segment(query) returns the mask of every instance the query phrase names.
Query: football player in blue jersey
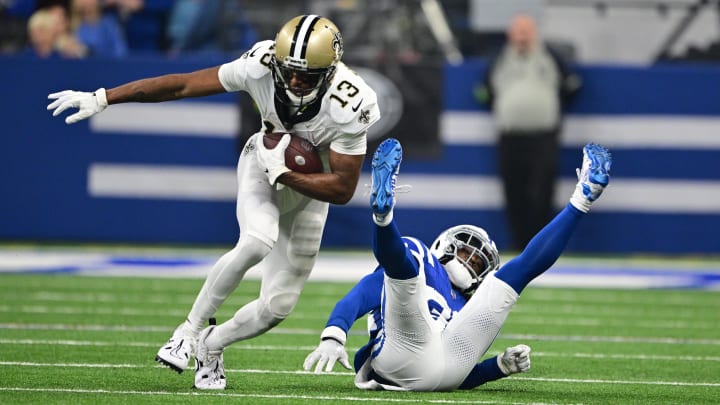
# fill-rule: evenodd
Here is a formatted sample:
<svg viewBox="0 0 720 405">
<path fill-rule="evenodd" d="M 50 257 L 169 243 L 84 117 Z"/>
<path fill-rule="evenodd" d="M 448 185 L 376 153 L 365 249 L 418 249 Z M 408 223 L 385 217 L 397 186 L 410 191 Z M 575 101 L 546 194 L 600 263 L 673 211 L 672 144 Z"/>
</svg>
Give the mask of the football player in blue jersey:
<svg viewBox="0 0 720 405">
<path fill-rule="evenodd" d="M 578 182 L 567 206 L 535 236 L 522 253 L 501 267 L 496 246 L 483 229 L 472 225 L 456 226 L 442 232 L 430 247 L 411 237 L 402 237 L 393 216 L 395 184 L 402 158 L 402 148 L 398 141 L 391 138 L 381 143 L 373 157 L 371 202 L 373 221 L 373 251 L 379 265 L 374 272 L 364 277 L 334 308 L 322 333 L 320 345 L 305 358 L 304 369 L 318 373 L 331 371 L 335 363 L 351 368 L 344 345 L 348 331 L 356 320 L 368 313 L 370 341 L 355 354 L 355 384 L 358 388 L 421 391 L 442 391 L 473 388 L 490 381 L 528 370 L 530 366 L 530 348 L 525 345 L 510 347 L 501 354 L 478 363 L 495 339 L 522 290 L 535 278 L 551 267 L 565 248 L 575 228 L 610 181 L 611 156 L 608 150 L 596 144 L 584 146 L 582 167 L 577 170 Z"/>
</svg>

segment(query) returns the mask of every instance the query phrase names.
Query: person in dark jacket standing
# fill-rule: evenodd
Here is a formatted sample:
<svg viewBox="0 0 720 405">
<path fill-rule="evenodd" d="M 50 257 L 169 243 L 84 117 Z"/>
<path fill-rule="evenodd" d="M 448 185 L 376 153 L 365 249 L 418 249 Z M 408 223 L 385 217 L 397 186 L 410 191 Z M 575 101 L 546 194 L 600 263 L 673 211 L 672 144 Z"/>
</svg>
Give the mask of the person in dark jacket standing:
<svg viewBox="0 0 720 405">
<path fill-rule="evenodd" d="M 581 78 L 570 71 L 566 63 L 539 38 L 535 22 L 532 17 L 522 14 L 514 17 L 509 26 L 507 34 L 507 43 L 493 59 L 482 83 L 476 89 L 476 98 L 491 108 L 499 135 L 498 146 L 499 171 L 503 182 L 506 210 L 510 226 L 513 250 L 521 251 L 529 241 L 554 215 L 553 198 L 559 161 L 560 147 L 559 137 L 562 127 L 564 109 L 581 87 Z"/>
</svg>

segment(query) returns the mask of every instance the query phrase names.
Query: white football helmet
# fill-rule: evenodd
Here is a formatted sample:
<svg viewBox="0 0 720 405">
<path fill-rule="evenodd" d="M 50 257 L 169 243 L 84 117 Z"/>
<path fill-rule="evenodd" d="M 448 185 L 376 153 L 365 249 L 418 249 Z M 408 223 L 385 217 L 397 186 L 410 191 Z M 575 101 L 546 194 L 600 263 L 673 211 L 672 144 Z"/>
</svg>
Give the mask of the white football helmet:
<svg viewBox="0 0 720 405">
<path fill-rule="evenodd" d="M 283 104 L 294 107 L 302 107 L 322 98 L 331 81 L 344 50 L 342 36 L 336 25 L 327 18 L 312 14 L 298 16 L 287 22 L 276 35 L 275 44 L 275 53 L 271 61 L 272 73 L 276 90 L 276 95 Z"/>
<path fill-rule="evenodd" d="M 500 262 L 498 251 L 495 244 L 484 229 L 471 225 L 458 225 L 443 231 L 432 244 L 430 250 L 444 266 L 453 285 L 466 295 L 471 295 L 489 272 L 497 270 Z M 465 254 L 460 255 L 459 251 L 465 251 Z"/>
</svg>

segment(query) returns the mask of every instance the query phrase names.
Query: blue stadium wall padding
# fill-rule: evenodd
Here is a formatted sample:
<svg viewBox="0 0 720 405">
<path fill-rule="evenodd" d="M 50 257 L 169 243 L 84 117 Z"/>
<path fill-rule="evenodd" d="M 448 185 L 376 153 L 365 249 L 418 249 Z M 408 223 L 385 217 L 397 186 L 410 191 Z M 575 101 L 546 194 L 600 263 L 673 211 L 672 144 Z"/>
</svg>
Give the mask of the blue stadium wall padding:
<svg viewBox="0 0 720 405">
<path fill-rule="evenodd" d="M 0 98 L 3 129 L 0 138 L 0 241 L 67 241 L 71 242 L 233 244 L 238 234 L 233 198 L 201 199 L 92 195 L 89 191 L 89 168 L 95 164 L 224 169 L 230 174 L 235 168 L 238 147 L 233 136 L 194 136 L 143 132 L 143 123 L 151 124 L 156 117 L 141 112 L 130 118 L 140 126 L 134 133 L 92 130 L 88 120 L 69 126 L 46 110 L 48 93 L 65 89 L 94 90 L 149 76 L 189 71 L 217 64 L 224 60 L 186 60 L 147 56 L 122 60 L 41 60 L 16 57 L 0 57 L 0 76 L 4 97 Z M 568 252 L 603 253 L 720 254 L 720 243 L 715 231 L 720 228 L 720 142 L 710 139 L 707 147 L 661 147 L 651 144 L 615 148 L 614 180 L 647 182 L 658 187 L 675 182 L 707 186 L 710 209 L 693 210 L 693 199 L 675 212 L 618 207 L 593 211 L 583 222 L 569 245 Z M 572 107 L 571 115 L 604 117 L 656 117 L 661 120 L 679 118 L 703 121 L 720 119 L 720 104 L 715 100 L 720 86 L 720 69 L 698 66 L 617 67 L 609 66 L 579 66 L 586 86 Z M 461 189 L 454 195 L 442 195 L 430 206 L 399 206 L 396 217 L 404 231 L 430 243 L 441 229 L 459 223 L 476 223 L 488 229 L 502 250 L 510 240 L 502 208 L 493 206 L 454 209 L 447 199 L 463 199 Z M 446 175 L 455 178 L 497 178 L 494 145 L 447 143 L 437 160 L 405 160 L 402 172 L 417 175 Z M 344 207 L 332 207 L 323 241 L 325 248 L 370 248 L 370 219 L 367 207 L 356 203 Z M 444 71 L 443 111 L 488 114 L 473 98 L 471 89 L 486 67 L 484 61 L 474 59 L 460 66 L 447 66 Z M 569 180 L 579 160 L 579 147 L 565 144 L 562 153 L 562 177 Z M 236 95 L 228 94 L 186 102 L 214 103 L 225 106 L 237 103 Z M 668 197 L 679 198 L 668 185 Z"/>
</svg>

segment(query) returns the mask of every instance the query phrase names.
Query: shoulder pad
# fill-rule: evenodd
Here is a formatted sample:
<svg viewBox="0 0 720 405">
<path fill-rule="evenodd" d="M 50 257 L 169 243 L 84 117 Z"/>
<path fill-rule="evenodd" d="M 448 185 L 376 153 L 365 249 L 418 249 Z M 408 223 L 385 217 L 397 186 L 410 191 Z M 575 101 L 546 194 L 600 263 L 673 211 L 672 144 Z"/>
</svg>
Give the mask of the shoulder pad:
<svg viewBox="0 0 720 405">
<path fill-rule="evenodd" d="M 325 96 L 329 105 L 329 113 L 333 121 L 341 125 L 345 133 L 359 133 L 367 129 L 380 118 L 380 112 L 377 102 L 377 96 L 374 90 L 368 86 L 362 78 L 343 64 L 339 64 L 338 70 L 328 91 Z"/>
<path fill-rule="evenodd" d="M 244 53 L 240 56 L 240 59 L 246 59 L 247 66 L 246 69 L 248 77 L 254 79 L 258 79 L 270 73 L 271 69 L 270 63 L 272 55 L 274 52 L 274 41 L 270 40 L 265 40 L 257 43 L 249 50 Z"/>
</svg>

